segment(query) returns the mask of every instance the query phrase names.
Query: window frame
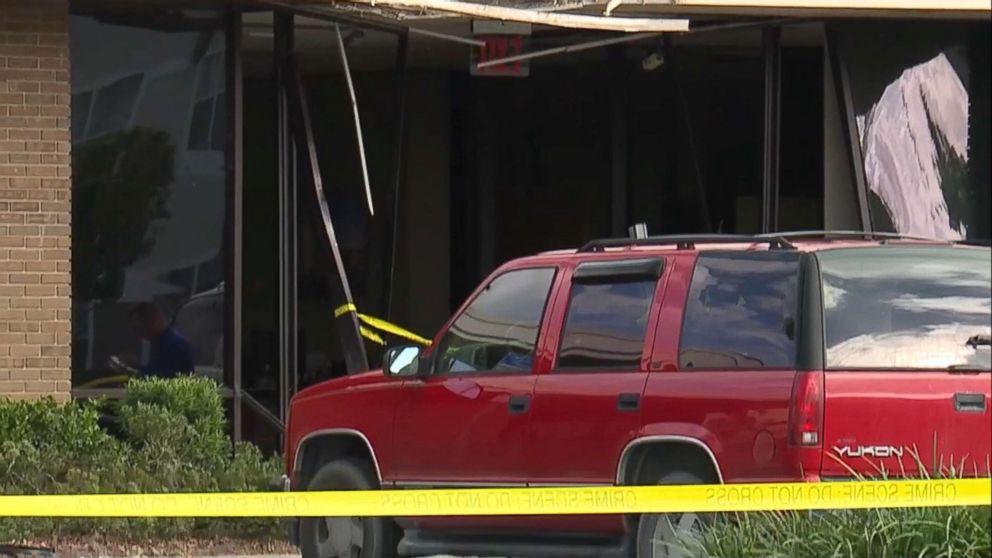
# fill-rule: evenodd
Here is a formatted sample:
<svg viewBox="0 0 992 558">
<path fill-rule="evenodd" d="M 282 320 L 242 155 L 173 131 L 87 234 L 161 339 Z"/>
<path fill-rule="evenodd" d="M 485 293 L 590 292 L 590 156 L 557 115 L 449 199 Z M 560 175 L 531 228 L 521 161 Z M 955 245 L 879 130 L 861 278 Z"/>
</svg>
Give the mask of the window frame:
<svg viewBox="0 0 992 558">
<path fill-rule="evenodd" d="M 700 259 L 704 256 L 718 256 L 732 254 L 766 253 L 775 251 L 750 252 L 723 250 L 714 250 L 697 254 L 693 261 L 687 284 L 679 332 L 679 337 L 674 360 L 678 371 L 690 373 L 696 372 L 779 371 L 795 371 L 805 368 L 807 364 L 817 361 L 819 355 L 811 354 L 810 349 L 816 350 L 815 346 L 805 347 L 810 336 L 815 337 L 815 332 L 808 322 L 806 309 L 808 301 L 811 297 L 807 284 L 809 273 L 810 259 L 806 253 L 778 251 L 785 253 L 794 253 L 796 257 L 796 274 L 795 311 L 793 318 L 794 338 L 794 347 L 791 367 L 771 366 L 737 367 L 705 367 L 701 366 L 685 367 L 682 362 L 682 354 L 685 341 L 686 323 L 689 315 L 690 297 Z M 810 315 L 809 318 L 822 320 L 822 315 Z M 822 324 L 819 329 L 822 336 Z M 816 273 L 813 279 L 817 280 Z"/>
<path fill-rule="evenodd" d="M 672 264 L 667 256 L 649 256 L 648 257 L 601 260 L 585 260 L 577 262 L 568 275 L 562 279 L 562 309 L 557 338 L 548 374 L 578 374 L 607 373 L 614 374 L 647 372 L 652 354 L 657 323 L 657 314 L 655 306 L 660 303 L 665 276 Z M 571 310 L 573 288 L 576 283 L 594 284 L 599 283 L 618 283 L 620 278 L 628 278 L 627 282 L 637 282 L 638 277 L 648 281 L 653 277 L 655 287 L 648 305 L 648 319 L 643 336 L 639 368 L 634 369 L 601 367 L 591 368 L 562 368 L 559 363 L 561 351 L 565 338 L 565 330 Z M 581 267 L 588 264 L 607 266 L 613 265 L 616 269 L 611 273 L 592 272 L 588 273 L 579 272 Z"/>
<path fill-rule="evenodd" d="M 552 302 L 556 295 L 562 274 L 561 266 L 554 264 L 535 264 L 498 270 L 486 278 L 448 321 L 438 334 L 425 363 L 428 371 L 425 378 L 454 378 L 484 376 L 514 376 L 531 375 L 537 373 L 537 354 L 540 350 L 547 327 L 547 322 L 551 314 Z M 460 372 L 440 371 L 437 368 L 441 352 L 441 343 L 454 325 L 490 286 L 498 279 L 511 273 L 529 270 L 551 270 L 552 274 L 538 324 L 538 328 L 533 349 L 534 357 L 530 370 L 495 369 L 489 370 L 477 370 Z"/>
</svg>

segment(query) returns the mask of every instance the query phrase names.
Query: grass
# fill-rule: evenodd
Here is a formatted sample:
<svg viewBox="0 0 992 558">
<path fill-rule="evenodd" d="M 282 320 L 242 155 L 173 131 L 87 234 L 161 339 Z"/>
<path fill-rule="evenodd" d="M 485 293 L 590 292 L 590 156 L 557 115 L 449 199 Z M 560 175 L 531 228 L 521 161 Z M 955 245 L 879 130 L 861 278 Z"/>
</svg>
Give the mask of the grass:
<svg viewBox="0 0 992 558">
<path fill-rule="evenodd" d="M 717 516 L 711 526 L 697 540 L 685 539 L 685 549 L 692 556 L 714 558 L 797 558 L 818 557 L 841 558 L 895 558 L 916 557 L 939 558 L 992 558 L 992 511 L 989 506 L 970 507 L 886 508 L 855 510 L 805 511 L 788 511 L 757 513 L 739 513 Z M 949 458 L 946 462 L 933 450 L 933 470 L 924 465 L 917 448 L 907 450 L 915 462 L 917 474 L 911 475 L 903 468 L 898 476 L 902 478 L 959 478 L 966 475 L 980 476 L 977 464 L 970 472 L 963 461 Z M 855 481 L 867 479 L 834 455 L 828 454 L 844 466 Z M 888 471 L 873 464 L 874 478 L 886 480 L 890 475 Z M 985 476 L 989 475 L 987 458 Z"/>
<path fill-rule="evenodd" d="M 992 556 L 990 507 L 909 508 L 829 511 L 817 512 L 779 512 L 736 514 L 718 518 L 699 540 L 687 544 L 690 554 L 715 558 L 798 558 L 815 557 L 882 558 L 892 557 L 975 558 Z"/>
</svg>

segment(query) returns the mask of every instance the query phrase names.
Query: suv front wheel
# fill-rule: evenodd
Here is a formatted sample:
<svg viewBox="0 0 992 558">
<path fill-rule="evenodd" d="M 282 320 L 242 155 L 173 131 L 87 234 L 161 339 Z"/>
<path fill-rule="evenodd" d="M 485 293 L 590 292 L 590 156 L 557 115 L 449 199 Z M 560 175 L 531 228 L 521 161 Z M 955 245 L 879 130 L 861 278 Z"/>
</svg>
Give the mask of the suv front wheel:
<svg viewBox="0 0 992 558">
<path fill-rule="evenodd" d="M 636 558 L 688 558 L 699 555 L 700 549 L 694 545 L 694 539 L 700 535 L 711 518 L 706 514 L 689 512 L 685 513 L 655 514 L 643 514 L 638 524 L 636 540 Z M 663 485 L 684 485 L 705 484 L 704 480 L 695 474 L 685 471 L 676 470 L 662 474 L 656 484 Z"/>
<path fill-rule="evenodd" d="M 364 517 L 305 517 L 300 522 L 300 546 L 302 558 L 395 558 L 397 554 L 397 527 L 390 518 Z M 374 474 L 368 464 L 360 460 L 348 458 L 334 461 L 323 466 L 310 481 L 306 489 L 310 491 L 345 490 L 373 490 L 378 488 Z"/>
</svg>

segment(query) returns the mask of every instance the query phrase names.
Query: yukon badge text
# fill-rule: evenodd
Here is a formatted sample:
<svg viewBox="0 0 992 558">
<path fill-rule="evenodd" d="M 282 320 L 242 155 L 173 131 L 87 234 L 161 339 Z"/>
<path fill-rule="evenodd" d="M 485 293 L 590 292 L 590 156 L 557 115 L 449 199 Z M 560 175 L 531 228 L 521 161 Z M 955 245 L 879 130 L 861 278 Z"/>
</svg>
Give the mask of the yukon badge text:
<svg viewBox="0 0 992 558">
<path fill-rule="evenodd" d="M 904 453 L 904 449 L 899 447 L 891 446 L 858 446 L 854 447 L 848 446 L 838 447 L 834 445 L 833 450 L 841 457 L 875 457 L 879 458 L 892 457 L 902 457 Z"/>
</svg>

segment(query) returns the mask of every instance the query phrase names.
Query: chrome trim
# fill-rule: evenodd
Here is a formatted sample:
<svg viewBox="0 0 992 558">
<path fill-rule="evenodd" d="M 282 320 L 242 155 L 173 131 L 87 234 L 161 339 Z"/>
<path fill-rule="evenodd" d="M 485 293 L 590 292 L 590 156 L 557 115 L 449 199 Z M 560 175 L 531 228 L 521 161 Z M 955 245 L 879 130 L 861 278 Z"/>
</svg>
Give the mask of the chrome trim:
<svg viewBox="0 0 992 558">
<path fill-rule="evenodd" d="M 616 478 L 616 483 L 620 485 L 626 471 L 628 452 L 635 447 L 646 443 L 659 442 L 672 442 L 689 443 L 697 446 L 703 449 L 709 457 L 712 462 L 717 474 L 720 485 L 724 483 L 723 476 L 719 464 L 712 451 L 705 443 L 698 439 L 690 437 L 678 435 L 656 435 L 637 438 L 628 443 L 622 451 Z"/>
<path fill-rule="evenodd" d="M 355 429 L 343 428 L 332 428 L 313 431 L 301 438 L 297 444 L 294 455 L 294 465 L 293 469 L 294 473 L 300 470 L 301 447 L 310 439 L 322 436 L 335 435 L 346 435 L 356 437 L 363 441 L 370 453 L 378 480 L 381 487 L 382 483 L 382 476 L 377 457 L 370 441 L 363 433 Z"/>
</svg>

